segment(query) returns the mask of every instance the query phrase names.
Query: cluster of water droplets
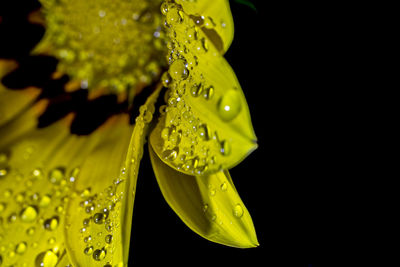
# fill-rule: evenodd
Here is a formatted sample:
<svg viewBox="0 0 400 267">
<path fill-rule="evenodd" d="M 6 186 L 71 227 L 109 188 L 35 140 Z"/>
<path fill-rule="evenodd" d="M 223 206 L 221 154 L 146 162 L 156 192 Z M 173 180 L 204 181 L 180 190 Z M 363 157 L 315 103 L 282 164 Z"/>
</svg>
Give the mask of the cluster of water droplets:
<svg viewBox="0 0 400 267">
<path fill-rule="evenodd" d="M 81 192 L 80 196 L 79 209 L 78 213 L 81 220 L 82 218 L 81 227 L 79 229 L 79 233 L 83 249 L 82 253 L 91 259 L 95 262 L 104 262 L 106 267 L 116 263 L 112 263 L 112 256 L 116 248 L 114 240 L 115 238 L 115 234 L 120 226 L 120 209 L 121 201 L 125 198 L 124 193 L 121 189 L 121 184 L 125 182 L 125 172 L 124 168 L 121 172 L 121 176 L 113 181 L 113 184 L 107 187 L 101 193 L 92 193 L 91 188 L 87 188 Z"/>
<path fill-rule="evenodd" d="M 213 30 L 215 23 L 210 17 L 187 15 L 181 6 L 171 1 L 165 1 L 160 8 L 165 17 L 164 24 L 167 30 L 170 41 L 168 44 L 169 52 L 167 56 L 167 61 L 170 69 L 162 75 L 163 85 L 169 88 L 165 96 L 166 105 L 160 108 L 160 112 L 164 116 L 163 127 L 159 130 L 159 134 L 163 141 L 161 152 L 162 159 L 183 172 L 192 175 L 200 175 L 224 169 L 224 158 L 231 154 L 231 140 L 221 138 L 215 125 L 210 125 L 199 117 L 197 112 L 202 112 L 193 108 L 193 103 L 201 103 L 202 107 L 207 105 L 223 123 L 227 123 L 236 118 L 241 110 L 241 100 L 238 90 L 234 88 L 225 92 L 211 84 L 198 67 L 202 60 L 207 60 L 203 55 L 209 53 L 216 53 L 215 43 L 211 43 L 206 36 L 205 31 L 217 33 Z"/>
<path fill-rule="evenodd" d="M 59 260 L 64 245 L 64 241 L 60 233 L 63 229 L 64 222 L 63 220 L 68 202 L 73 194 L 73 184 L 79 175 L 80 169 L 77 167 L 67 170 L 65 166 L 60 166 L 49 169 L 39 168 L 35 168 L 26 173 L 19 170 L 11 168 L 10 162 L 11 152 L 0 152 L 0 182 L 1 186 L 0 199 L 0 265 L 9 266 L 17 263 L 23 266 L 42 266 L 46 267 L 55 266 Z"/>
<path fill-rule="evenodd" d="M 204 203 L 201 208 L 205 215 L 210 221 L 219 225 L 219 226 L 223 226 L 224 222 L 229 224 L 233 224 L 233 219 L 238 219 L 242 218 L 244 214 L 244 210 L 241 203 L 233 203 L 231 209 L 231 214 L 224 214 L 228 211 L 220 209 L 222 208 L 214 202 L 214 198 L 218 197 L 218 195 L 223 194 L 229 193 L 230 190 L 234 190 L 229 183 L 225 182 L 217 184 L 212 183 L 208 183 L 207 188 L 208 186 L 208 194 L 209 194 L 208 198 L 209 202 Z M 229 217 L 229 220 L 225 219 Z"/>
</svg>

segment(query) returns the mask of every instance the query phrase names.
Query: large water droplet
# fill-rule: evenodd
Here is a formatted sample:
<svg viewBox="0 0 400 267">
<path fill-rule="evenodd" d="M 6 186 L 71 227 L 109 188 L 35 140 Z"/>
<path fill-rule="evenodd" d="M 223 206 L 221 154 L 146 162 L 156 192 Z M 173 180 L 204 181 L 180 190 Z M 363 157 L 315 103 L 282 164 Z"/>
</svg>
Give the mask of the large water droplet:
<svg viewBox="0 0 400 267">
<path fill-rule="evenodd" d="M 57 216 L 50 218 L 46 220 L 45 220 L 43 225 L 45 229 L 51 231 L 55 230 L 58 226 L 59 224 L 59 220 L 58 216 Z"/>
<path fill-rule="evenodd" d="M 162 156 L 164 159 L 172 161 L 176 159 L 178 155 L 178 148 L 173 149 L 169 150 L 169 149 L 162 152 Z"/>
<path fill-rule="evenodd" d="M 236 204 L 234 207 L 233 212 L 234 216 L 240 218 L 243 216 L 244 211 L 241 205 L 240 204 Z"/>
<path fill-rule="evenodd" d="M 231 147 L 230 143 L 226 140 L 225 140 L 221 142 L 221 146 L 220 151 L 222 155 L 227 156 L 231 153 Z"/>
<path fill-rule="evenodd" d="M 230 121 L 234 119 L 238 115 L 241 110 L 241 100 L 239 92 L 236 90 L 229 90 L 229 91 L 225 93 L 226 94 L 219 99 L 217 110 L 218 108 L 218 113 L 221 119 L 225 121 Z"/>
<path fill-rule="evenodd" d="M 49 206 L 49 205 L 51 202 L 51 196 L 47 195 L 43 195 L 40 200 L 39 205 L 40 207 L 44 208 L 48 206 Z"/>
<path fill-rule="evenodd" d="M 93 246 L 88 246 L 90 247 L 86 247 L 84 250 L 84 253 L 87 255 L 91 255 L 93 252 Z"/>
<path fill-rule="evenodd" d="M 109 244 L 112 242 L 113 237 L 110 233 L 109 235 L 106 235 L 105 240 L 106 243 Z"/>
<path fill-rule="evenodd" d="M 28 206 L 22 210 L 20 214 L 21 220 L 24 222 L 28 222 L 26 223 L 32 222 L 37 218 L 38 212 L 36 207 L 32 206 Z"/>
<path fill-rule="evenodd" d="M 27 249 L 27 243 L 25 242 L 21 242 L 17 244 L 15 248 L 15 253 L 20 254 L 24 254 Z"/>
<path fill-rule="evenodd" d="M 210 133 L 209 127 L 205 124 L 202 124 L 197 127 L 197 133 L 199 134 L 200 138 L 206 141 L 210 139 L 209 133 Z"/>
<path fill-rule="evenodd" d="M 57 254 L 50 250 L 48 250 L 37 255 L 36 259 L 35 260 L 36 267 L 52 267 L 56 266 L 58 262 L 58 258 Z"/>
<path fill-rule="evenodd" d="M 97 213 L 95 214 L 94 214 L 93 218 L 93 222 L 97 224 L 103 224 L 104 222 L 105 215 L 102 213 Z"/>
<path fill-rule="evenodd" d="M 94 260 L 99 261 L 103 260 L 106 256 L 106 252 L 105 248 L 101 248 L 103 249 L 98 249 L 93 252 L 93 256 L 92 254 Z"/>
<path fill-rule="evenodd" d="M 64 177 L 65 175 L 65 168 L 59 167 L 52 169 L 49 173 L 48 177 L 51 183 L 55 184 L 59 184 Z"/>
<path fill-rule="evenodd" d="M 181 59 L 177 59 L 171 64 L 169 69 L 169 73 L 172 78 L 173 79 L 177 81 L 184 80 L 188 78 L 189 72 L 187 68 L 186 67 L 185 61 Z"/>
</svg>

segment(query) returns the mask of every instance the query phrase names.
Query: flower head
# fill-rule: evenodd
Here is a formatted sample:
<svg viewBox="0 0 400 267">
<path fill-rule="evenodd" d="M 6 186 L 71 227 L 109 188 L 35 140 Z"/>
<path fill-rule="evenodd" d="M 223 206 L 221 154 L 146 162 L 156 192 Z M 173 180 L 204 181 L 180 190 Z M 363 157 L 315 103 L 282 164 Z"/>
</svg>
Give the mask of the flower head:
<svg viewBox="0 0 400 267">
<path fill-rule="evenodd" d="M 128 261 L 131 223 L 136 186 L 144 145 L 148 136 L 149 150 L 153 169 L 164 198 L 185 224 L 195 232 L 208 240 L 230 246 L 245 248 L 258 245 L 252 220 L 237 192 L 228 171 L 246 157 L 257 145 L 244 95 L 233 71 L 223 57 L 233 39 L 233 24 L 228 1 L 197 1 L 193 0 L 157 1 L 70 1 L 41 0 L 41 13 L 34 13 L 29 19 L 45 24 L 46 30 L 43 38 L 26 59 L 0 60 L 0 143 L 0 265 L 22 264 L 41 266 L 126 266 Z M 47 74 L 27 85 L 19 79 L 25 65 L 33 66 L 36 59 L 50 61 Z M 132 120 L 138 97 L 147 93 L 148 97 L 138 110 L 140 114 Z M 61 90 L 48 91 L 39 88 L 52 89 L 56 81 L 61 81 Z M 75 130 L 88 124 L 93 127 L 80 132 Z M 18 92 L 7 87 L 26 88 Z M 65 106 L 65 110 L 59 113 L 57 108 Z M 163 95 L 166 103 L 160 104 Z"/>
</svg>

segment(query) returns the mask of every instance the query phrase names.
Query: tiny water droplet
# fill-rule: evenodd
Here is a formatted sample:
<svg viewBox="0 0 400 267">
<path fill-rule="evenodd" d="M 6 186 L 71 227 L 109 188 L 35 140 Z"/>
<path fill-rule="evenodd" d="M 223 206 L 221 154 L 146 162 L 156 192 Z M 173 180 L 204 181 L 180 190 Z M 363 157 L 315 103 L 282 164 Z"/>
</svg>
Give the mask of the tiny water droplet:
<svg viewBox="0 0 400 267">
<path fill-rule="evenodd" d="M 223 182 L 220 187 L 221 191 L 227 191 L 228 186 L 226 182 Z"/>
<path fill-rule="evenodd" d="M 35 227 L 31 227 L 26 230 L 26 234 L 29 236 L 32 236 L 35 232 L 36 228 Z"/>
</svg>

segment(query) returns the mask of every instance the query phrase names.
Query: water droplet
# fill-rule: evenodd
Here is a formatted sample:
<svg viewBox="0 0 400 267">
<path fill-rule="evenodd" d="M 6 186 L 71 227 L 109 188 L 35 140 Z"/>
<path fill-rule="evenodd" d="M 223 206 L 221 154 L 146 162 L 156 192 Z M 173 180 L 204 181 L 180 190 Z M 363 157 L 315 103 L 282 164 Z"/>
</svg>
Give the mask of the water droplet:
<svg viewBox="0 0 400 267">
<path fill-rule="evenodd" d="M 206 88 L 203 93 L 203 97 L 207 100 L 211 99 L 213 97 L 214 93 L 214 88 L 215 87 L 211 86 L 207 88 Z"/>
<path fill-rule="evenodd" d="M 44 175 L 42 170 L 43 169 L 37 168 L 33 170 L 31 174 L 32 178 L 37 179 L 42 179 Z"/>
<path fill-rule="evenodd" d="M 93 217 L 93 219 L 94 223 L 98 224 L 102 224 L 104 223 L 104 219 L 105 217 L 103 213 L 96 213 Z"/>
<path fill-rule="evenodd" d="M 218 103 L 218 112 L 221 119 L 225 121 L 230 121 L 237 117 L 241 110 L 241 99 L 238 90 L 230 90 L 223 95 L 220 99 Z"/>
<path fill-rule="evenodd" d="M 0 213 L 1 213 L 7 208 L 7 204 L 4 202 L 0 202 Z"/>
<path fill-rule="evenodd" d="M 244 212 L 242 206 L 240 204 L 236 204 L 233 210 L 233 212 L 234 216 L 240 218 L 242 217 Z"/>
<path fill-rule="evenodd" d="M 76 167 L 72 169 L 70 173 L 70 176 L 69 181 L 71 182 L 75 182 L 78 177 L 80 172 L 80 168 L 78 167 Z"/>
<path fill-rule="evenodd" d="M 20 214 L 21 220 L 24 222 L 28 223 L 32 222 L 37 218 L 38 212 L 37 208 L 33 206 L 28 206 L 22 210 Z"/>
<path fill-rule="evenodd" d="M 209 206 L 208 204 L 204 204 L 203 207 L 203 212 L 206 212 L 208 210 Z"/>
<path fill-rule="evenodd" d="M 177 81 L 184 80 L 188 78 L 189 72 L 186 66 L 186 65 L 185 61 L 181 59 L 177 59 L 170 65 L 169 69 L 169 73 L 172 79 Z"/>
<path fill-rule="evenodd" d="M 88 226 L 90 223 L 90 218 L 85 218 L 83 221 L 83 225 L 86 226 Z"/>
<path fill-rule="evenodd" d="M 210 196 L 215 196 L 216 192 L 216 190 L 212 184 L 211 183 L 208 187 Z"/>
<path fill-rule="evenodd" d="M 109 244 L 112 242 L 113 236 L 109 234 L 110 235 L 106 235 L 105 240 L 106 243 Z"/>
<path fill-rule="evenodd" d="M 55 184 L 59 184 L 60 183 L 63 178 L 64 180 L 65 172 L 65 168 L 61 167 L 58 167 L 53 169 L 49 172 L 48 177 L 51 183 Z"/>
<path fill-rule="evenodd" d="M 27 243 L 25 242 L 21 242 L 17 244 L 15 248 L 15 253 L 20 254 L 24 254 L 27 248 Z"/>
<path fill-rule="evenodd" d="M 16 221 L 17 219 L 17 214 L 15 213 L 11 213 L 8 217 L 7 221 L 10 223 L 12 223 Z"/>
<path fill-rule="evenodd" d="M 176 148 L 169 150 L 169 149 L 162 152 L 162 156 L 164 159 L 172 161 L 176 159 L 177 158 L 179 149 L 176 146 Z"/>
<path fill-rule="evenodd" d="M 48 207 L 51 202 L 51 196 L 49 195 L 43 195 L 40 200 L 39 205 L 42 208 Z"/>
<path fill-rule="evenodd" d="M 221 191 L 227 191 L 228 186 L 226 182 L 223 182 L 220 187 Z"/>
<path fill-rule="evenodd" d="M 84 242 L 87 243 L 91 241 L 92 239 L 91 235 L 88 236 L 87 235 L 84 239 Z"/>
<path fill-rule="evenodd" d="M 93 256 L 92 254 L 94 260 L 99 261 L 103 260 L 106 256 L 106 251 L 103 247 L 102 249 L 98 249 L 93 252 Z"/>
<path fill-rule="evenodd" d="M 178 9 L 176 6 L 177 5 L 169 5 L 167 10 L 166 17 L 166 23 L 169 24 L 180 23 L 182 20 L 182 18 Z"/>
<path fill-rule="evenodd" d="M 87 255 L 91 255 L 93 252 L 93 246 L 88 246 L 90 247 L 86 247 L 84 250 L 84 253 Z"/>
<path fill-rule="evenodd" d="M 222 155 L 227 156 L 231 153 L 231 147 L 230 143 L 226 140 L 225 140 L 221 142 L 221 146 L 220 151 Z"/>
<path fill-rule="evenodd" d="M 8 174 L 10 170 L 8 166 L 0 166 L 0 178 L 4 177 Z"/>
<path fill-rule="evenodd" d="M 59 224 L 59 220 L 58 216 L 57 216 L 50 218 L 44 221 L 44 225 L 43 223 L 45 229 L 51 231 L 55 230 L 58 226 Z"/>
<path fill-rule="evenodd" d="M 48 240 L 48 244 L 52 245 L 53 244 L 56 242 L 56 238 L 54 237 L 50 237 Z"/>
<path fill-rule="evenodd" d="M 171 77 L 168 72 L 164 72 L 161 78 L 162 83 L 164 87 L 168 87 L 171 82 Z"/>
<path fill-rule="evenodd" d="M 36 228 L 35 227 L 31 227 L 26 230 L 26 234 L 29 236 L 32 236 L 35 232 Z"/>
<path fill-rule="evenodd" d="M 58 258 L 57 254 L 52 251 L 53 250 L 48 250 L 37 255 L 36 259 L 35 260 L 36 267 L 54 267 L 56 266 L 58 262 Z"/>
<path fill-rule="evenodd" d="M 193 84 L 190 91 L 192 96 L 194 97 L 198 97 L 203 91 L 203 86 L 200 82 L 200 84 L 195 84 L 197 83 Z"/>
<path fill-rule="evenodd" d="M 210 130 L 209 127 L 205 124 L 200 124 L 197 128 L 197 132 L 199 135 L 201 139 L 206 141 L 210 139 L 209 132 L 210 134 Z"/>
</svg>

